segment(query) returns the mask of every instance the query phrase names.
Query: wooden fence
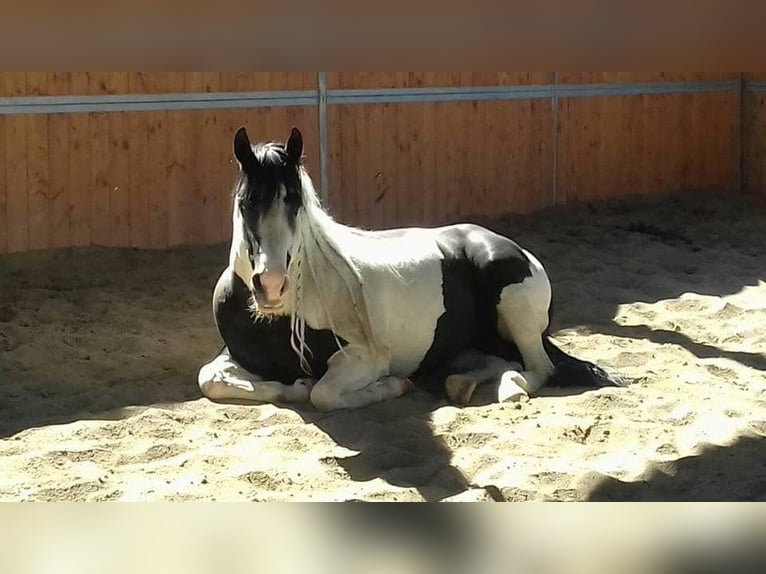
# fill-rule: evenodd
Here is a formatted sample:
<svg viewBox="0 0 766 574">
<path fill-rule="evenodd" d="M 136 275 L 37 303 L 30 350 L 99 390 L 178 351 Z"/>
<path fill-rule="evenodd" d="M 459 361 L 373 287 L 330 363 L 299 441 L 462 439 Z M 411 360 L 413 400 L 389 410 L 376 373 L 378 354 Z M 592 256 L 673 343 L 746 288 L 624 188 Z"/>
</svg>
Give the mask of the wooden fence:
<svg viewBox="0 0 766 574">
<path fill-rule="evenodd" d="M 753 72 L 744 74 L 747 88 L 743 94 L 743 152 L 742 156 L 743 188 L 746 192 L 755 193 L 766 195 L 766 72 Z"/>
<path fill-rule="evenodd" d="M 283 139 L 294 124 L 304 132 L 308 167 L 318 188 L 324 179 L 331 210 L 342 221 L 371 228 L 445 223 L 469 216 L 529 212 L 558 203 L 682 189 L 716 188 L 762 192 L 766 189 L 766 81 L 766 74 L 747 74 L 744 94 L 741 73 L 550 73 L 546 72 L 278 73 L 0 72 L 0 253 L 81 245 L 101 245 L 149 248 L 223 242 L 230 236 L 230 193 L 236 172 L 231 156 L 231 137 L 237 126 L 246 125 L 254 139 Z"/>
</svg>

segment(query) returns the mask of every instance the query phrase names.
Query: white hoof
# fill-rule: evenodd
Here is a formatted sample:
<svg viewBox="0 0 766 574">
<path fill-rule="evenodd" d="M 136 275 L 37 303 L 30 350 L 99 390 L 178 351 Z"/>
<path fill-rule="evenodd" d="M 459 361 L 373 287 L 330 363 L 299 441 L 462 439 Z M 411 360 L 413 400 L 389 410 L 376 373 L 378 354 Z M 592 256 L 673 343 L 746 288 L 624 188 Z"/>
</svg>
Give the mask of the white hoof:
<svg viewBox="0 0 766 574">
<path fill-rule="evenodd" d="M 406 378 L 389 375 L 381 378 L 379 382 L 391 387 L 396 395 L 397 396 L 401 396 L 411 391 L 415 388 L 414 384 L 410 380 Z"/>
<path fill-rule="evenodd" d="M 473 378 L 459 374 L 448 376 L 445 382 L 445 387 L 448 398 L 454 404 L 464 406 L 469 404 L 478 384 Z"/>
<path fill-rule="evenodd" d="M 501 377 L 500 383 L 498 387 L 497 395 L 497 399 L 499 403 L 510 402 L 523 402 L 529 399 L 528 393 L 524 389 L 526 382 L 521 374 L 516 371 L 506 371 Z"/>
</svg>

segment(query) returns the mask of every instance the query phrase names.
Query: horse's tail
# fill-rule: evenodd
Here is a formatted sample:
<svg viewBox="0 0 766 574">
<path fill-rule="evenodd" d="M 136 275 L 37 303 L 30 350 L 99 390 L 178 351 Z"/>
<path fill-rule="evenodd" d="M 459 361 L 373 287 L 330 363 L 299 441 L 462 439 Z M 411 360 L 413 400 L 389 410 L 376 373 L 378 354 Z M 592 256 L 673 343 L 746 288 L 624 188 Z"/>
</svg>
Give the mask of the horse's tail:
<svg viewBox="0 0 766 574">
<path fill-rule="evenodd" d="M 553 363 L 555 368 L 554 372 L 548 380 L 546 385 L 557 387 L 587 387 L 626 386 L 627 382 L 619 376 L 609 374 L 604 369 L 593 363 L 576 358 L 559 349 L 549 338 L 546 333 L 543 337 L 543 347 Z"/>
</svg>

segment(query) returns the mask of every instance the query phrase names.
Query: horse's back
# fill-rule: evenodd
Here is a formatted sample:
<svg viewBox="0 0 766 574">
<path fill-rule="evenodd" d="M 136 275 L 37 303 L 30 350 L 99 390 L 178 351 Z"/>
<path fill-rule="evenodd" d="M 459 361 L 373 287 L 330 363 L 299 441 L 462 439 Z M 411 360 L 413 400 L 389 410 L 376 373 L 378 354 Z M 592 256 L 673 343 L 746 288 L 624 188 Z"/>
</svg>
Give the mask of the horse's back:
<svg viewBox="0 0 766 574">
<path fill-rule="evenodd" d="M 439 257 L 448 264 L 460 261 L 467 263 L 466 272 L 475 271 L 486 274 L 486 280 L 501 286 L 521 282 L 532 275 L 530 258 L 525 250 L 510 238 L 475 224 L 456 224 L 435 228 L 420 228 L 414 227 L 368 232 L 358 232 L 360 238 L 372 239 L 374 244 L 380 242 L 382 252 L 390 254 L 402 254 L 393 256 L 391 263 L 395 266 L 399 263 L 406 264 L 414 259 L 421 258 L 425 261 L 434 256 Z M 360 244 L 366 256 L 370 251 L 369 244 Z"/>
<path fill-rule="evenodd" d="M 532 274 L 530 258 L 525 250 L 512 239 L 475 224 L 457 224 L 436 229 L 437 242 L 446 259 L 465 259 L 477 273 L 485 275 L 486 280 L 499 286 L 522 282 Z"/>
</svg>

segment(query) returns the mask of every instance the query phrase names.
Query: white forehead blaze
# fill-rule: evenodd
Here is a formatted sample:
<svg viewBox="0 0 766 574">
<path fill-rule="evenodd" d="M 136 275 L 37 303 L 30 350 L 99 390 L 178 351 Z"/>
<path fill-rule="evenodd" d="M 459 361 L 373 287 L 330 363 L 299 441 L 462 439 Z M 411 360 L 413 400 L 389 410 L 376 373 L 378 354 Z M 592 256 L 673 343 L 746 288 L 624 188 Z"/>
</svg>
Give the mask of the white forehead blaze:
<svg viewBox="0 0 766 574">
<path fill-rule="evenodd" d="M 289 223 L 288 208 L 284 201 L 286 190 L 283 185 L 279 187 L 278 198 L 272 204 L 267 212 L 260 217 L 258 231 L 261 243 L 262 260 L 265 270 L 284 273 L 287 271 L 287 258 L 293 239 L 293 231 Z"/>
<path fill-rule="evenodd" d="M 260 240 L 260 245 L 252 244 L 256 253 L 250 254 L 245 219 L 241 210 L 241 202 L 239 196 L 234 199 L 232 244 L 230 254 L 230 266 L 252 292 L 254 276 L 267 271 L 287 273 L 288 256 L 294 237 L 293 231 L 290 225 L 288 207 L 284 201 L 288 190 L 281 184 L 274 200 L 266 213 L 259 215 L 257 226 L 257 236 Z"/>
</svg>

